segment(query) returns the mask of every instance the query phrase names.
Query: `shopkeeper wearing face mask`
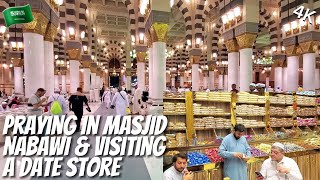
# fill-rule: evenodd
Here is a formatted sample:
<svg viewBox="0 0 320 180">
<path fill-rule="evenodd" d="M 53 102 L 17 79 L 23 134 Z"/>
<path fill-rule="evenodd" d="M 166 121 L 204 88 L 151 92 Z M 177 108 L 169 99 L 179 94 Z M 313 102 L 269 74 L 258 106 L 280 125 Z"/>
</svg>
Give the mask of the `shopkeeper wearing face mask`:
<svg viewBox="0 0 320 180">
<path fill-rule="evenodd" d="M 220 156 L 224 158 L 224 167 L 223 171 L 224 173 L 224 177 L 228 177 L 232 180 L 248 180 L 247 171 L 247 161 L 251 155 L 250 148 L 244 136 L 245 134 L 245 126 L 241 124 L 236 124 L 234 128 L 234 132 L 226 136 L 223 140 L 220 146 L 219 151 L 219 156 Z"/>
<path fill-rule="evenodd" d="M 302 180 L 303 178 L 296 162 L 292 159 L 284 156 L 285 148 L 285 146 L 281 143 L 277 142 L 272 145 L 270 158 L 264 161 L 260 172 L 262 176 L 257 177 L 258 180 Z"/>
</svg>

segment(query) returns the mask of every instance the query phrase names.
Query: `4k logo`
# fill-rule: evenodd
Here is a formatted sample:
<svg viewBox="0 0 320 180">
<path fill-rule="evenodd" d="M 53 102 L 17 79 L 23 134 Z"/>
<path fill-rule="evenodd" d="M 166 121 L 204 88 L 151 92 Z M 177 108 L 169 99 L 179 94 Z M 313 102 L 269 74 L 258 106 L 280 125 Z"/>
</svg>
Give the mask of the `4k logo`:
<svg viewBox="0 0 320 180">
<path fill-rule="evenodd" d="M 303 17 L 302 20 L 305 21 L 307 17 L 309 22 L 312 25 L 311 15 L 312 17 L 316 12 L 317 11 L 312 11 L 311 13 L 309 8 L 307 8 L 305 14 L 303 14 L 304 8 L 304 6 L 300 6 L 300 7 L 294 10 L 293 13 L 294 15 L 295 13 L 298 17 L 299 20 L 302 16 Z"/>
</svg>

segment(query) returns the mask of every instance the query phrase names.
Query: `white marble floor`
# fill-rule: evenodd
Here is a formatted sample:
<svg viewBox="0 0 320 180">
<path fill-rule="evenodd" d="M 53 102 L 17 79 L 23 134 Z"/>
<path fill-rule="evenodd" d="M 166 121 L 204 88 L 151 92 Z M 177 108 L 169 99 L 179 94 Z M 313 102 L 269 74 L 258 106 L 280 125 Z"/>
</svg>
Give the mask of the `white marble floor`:
<svg viewBox="0 0 320 180">
<path fill-rule="evenodd" d="M 71 150 L 69 156 L 64 158 L 65 161 L 61 163 L 62 167 L 61 176 L 57 178 L 37 178 L 33 177 L 33 178 L 28 177 L 22 178 L 17 177 L 15 178 L 2 178 L 2 174 L 6 160 L 6 157 L 2 157 L 3 151 L 3 145 L 0 149 L 0 179 L 7 179 L 14 180 L 23 179 L 27 180 L 34 179 L 57 179 L 61 180 L 65 179 L 106 179 L 129 180 L 161 180 L 162 178 L 161 173 L 159 173 L 159 168 L 163 166 L 156 163 L 156 159 L 152 157 L 147 158 L 141 157 L 124 157 L 124 162 L 120 163 L 122 166 L 121 171 L 122 175 L 118 177 L 114 178 L 102 177 L 101 178 L 97 177 L 84 177 L 80 178 L 76 175 L 74 178 L 70 178 L 65 176 L 65 172 L 69 169 L 66 165 L 66 163 L 69 158 L 76 157 L 75 153 L 71 153 L 75 147 L 77 141 L 72 141 Z M 90 113 L 84 110 L 85 114 L 102 115 L 100 116 L 115 115 L 113 110 L 107 110 L 98 103 L 91 103 L 90 105 L 92 112 Z M 94 153 L 95 142 L 89 142 L 92 147 L 89 152 L 86 156 L 90 158 L 94 157 Z M 20 165 L 21 157 L 16 157 L 16 165 L 17 165 L 16 169 L 20 169 Z M 81 135 L 77 133 L 73 135 L 73 139 L 75 139 Z M 18 176 L 18 173 L 15 175 Z M 100 124 L 103 125 L 105 124 Z"/>
</svg>

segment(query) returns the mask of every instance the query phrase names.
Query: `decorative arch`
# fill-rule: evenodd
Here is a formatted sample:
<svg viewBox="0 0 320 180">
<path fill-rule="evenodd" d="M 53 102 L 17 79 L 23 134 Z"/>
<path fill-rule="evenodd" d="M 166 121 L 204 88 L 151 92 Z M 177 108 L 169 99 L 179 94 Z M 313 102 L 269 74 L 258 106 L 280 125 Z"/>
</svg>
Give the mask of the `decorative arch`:
<svg viewBox="0 0 320 180">
<path fill-rule="evenodd" d="M 274 19 L 272 19 L 272 15 L 264 8 L 262 8 L 259 13 L 260 13 L 261 18 L 265 21 L 266 25 L 263 25 L 268 28 L 269 32 L 271 37 L 270 36 L 271 43 L 271 47 L 273 46 L 277 46 L 278 39 L 277 30 L 277 25 Z"/>
<path fill-rule="evenodd" d="M 112 68 L 119 69 L 121 68 L 121 65 L 119 59 L 116 57 L 111 57 L 108 64 L 109 65 L 109 69 L 114 69 Z"/>
</svg>

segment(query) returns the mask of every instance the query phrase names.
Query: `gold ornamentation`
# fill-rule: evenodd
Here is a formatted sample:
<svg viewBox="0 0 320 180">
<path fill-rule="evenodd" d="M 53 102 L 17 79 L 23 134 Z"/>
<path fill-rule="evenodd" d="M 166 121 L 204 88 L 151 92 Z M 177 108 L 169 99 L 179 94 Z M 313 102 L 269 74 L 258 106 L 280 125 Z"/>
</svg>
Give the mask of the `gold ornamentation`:
<svg viewBox="0 0 320 180">
<path fill-rule="evenodd" d="M 91 73 L 97 73 L 97 67 L 95 67 L 91 66 L 90 69 Z"/>
<path fill-rule="evenodd" d="M 292 45 L 285 47 L 285 48 L 287 56 L 291 57 L 289 56 L 295 56 L 299 55 L 299 51 L 298 48 L 299 50 L 298 46 L 294 45 Z"/>
<path fill-rule="evenodd" d="M 81 50 L 79 49 L 71 49 L 67 50 L 68 52 L 68 53 L 70 60 L 80 60 Z"/>
<path fill-rule="evenodd" d="M 169 25 L 168 24 L 160 23 L 155 23 L 151 26 L 150 31 L 152 42 L 166 42 L 167 34 L 169 29 Z"/>
<path fill-rule="evenodd" d="M 90 68 L 91 64 L 91 62 L 89 61 L 82 61 L 83 68 Z"/>
<path fill-rule="evenodd" d="M 308 42 L 299 43 L 299 45 L 301 48 L 303 53 L 315 53 L 315 45 L 317 48 L 317 43 L 316 43 L 313 41 L 306 41 Z"/>
<path fill-rule="evenodd" d="M 239 49 L 252 48 L 257 36 L 257 34 L 253 33 L 245 33 L 236 37 L 239 47 Z"/>
<path fill-rule="evenodd" d="M 228 52 L 238 52 L 239 50 L 239 46 L 236 39 L 229 39 L 231 40 L 227 40 L 225 43 L 225 44 L 227 48 Z"/>
<path fill-rule="evenodd" d="M 152 47 L 152 41 L 151 34 L 150 33 L 146 33 L 147 41 L 147 47 L 150 48 Z"/>
<path fill-rule="evenodd" d="M 51 23 L 52 24 L 48 24 L 48 26 L 47 26 L 45 35 L 44 40 L 47 41 L 53 42 L 55 37 L 57 34 L 57 27 L 56 27 Z"/>
<path fill-rule="evenodd" d="M 61 75 L 66 75 L 67 73 L 67 71 L 66 70 L 62 70 L 61 73 Z"/>
<path fill-rule="evenodd" d="M 191 56 L 190 59 L 190 63 L 193 64 L 199 64 L 200 60 L 200 56 Z"/>
<path fill-rule="evenodd" d="M 49 21 L 41 12 L 33 11 L 32 13 L 34 17 L 34 20 L 32 22 L 24 24 L 23 27 L 23 31 L 26 32 L 36 33 L 44 36 L 48 22 Z"/>
<path fill-rule="evenodd" d="M 287 61 L 285 61 L 287 60 L 283 61 L 282 65 L 283 69 L 285 67 L 287 67 Z"/>
<path fill-rule="evenodd" d="M 24 64 L 22 59 L 20 58 L 13 58 L 12 60 L 14 68 L 15 67 L 22 67 L 23 65 Z"/>
<path fill-rule="evenodd" d="M 283 61 L 279 59 L 274 60 L 274 63 L 273 63 L 275 67 L 282 67 Z"/>
<path fill-rule="evenodd" d="M 137 62 L 145 62 L 146 52 L 137 52 Z"/>
<path fill-rule="evenodd" d="M 59 70 L 57 69 L 54 70 L 54 75 L 59 75 Z"/>
<path fill-rule="evenodd" d="M 214 71 L 215 70 L 215 66 L 216 65 L 212 64 L 210 65 L 209 66 L 209 71 Z"/>
<path fill-rule="evenodd" d="M 132 76 L 132 74 L 131 70 L 126 69 L 126 74 L 127 78 L 128 76 Z"/>
</svg>

